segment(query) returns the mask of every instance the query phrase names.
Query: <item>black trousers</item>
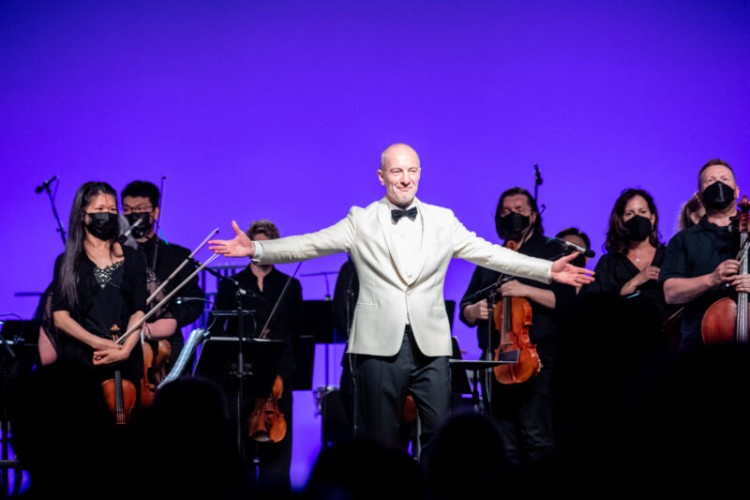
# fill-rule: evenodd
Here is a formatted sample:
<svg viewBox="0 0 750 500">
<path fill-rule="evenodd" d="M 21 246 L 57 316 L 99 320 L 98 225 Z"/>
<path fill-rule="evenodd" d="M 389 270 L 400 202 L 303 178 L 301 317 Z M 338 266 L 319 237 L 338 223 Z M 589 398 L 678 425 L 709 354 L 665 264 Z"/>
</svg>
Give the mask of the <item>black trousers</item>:
<svg viewBox="0 0 750 500">
<path fill-rule="evenodd" d="M 359 395 L 358 399 L 364 432 L 390 446 L 398 447 L 402 441 L 400 434 L 404 403 L 407 393 L 413 396 L 417 409 L 420 427 L 420 450 L 424 452 L 436 430 L 449 413 L 451 401 L 451 374 L 448 356 L 429 357 L 423 354 L 416 344 L 411 327 L 407 325 L 400 350 L 395 356 L 385 357 L 380 356 L 356 355 L 355 367 L 356 371 L 355 378 Z"/>
</svg>

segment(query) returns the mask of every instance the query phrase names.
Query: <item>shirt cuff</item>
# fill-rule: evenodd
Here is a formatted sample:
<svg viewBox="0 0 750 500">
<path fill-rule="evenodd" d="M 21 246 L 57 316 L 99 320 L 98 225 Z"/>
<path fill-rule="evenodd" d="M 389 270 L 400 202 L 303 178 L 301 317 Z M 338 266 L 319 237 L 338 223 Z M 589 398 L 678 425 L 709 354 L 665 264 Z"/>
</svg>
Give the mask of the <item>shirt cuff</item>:
<svg viewBox="0 0 750 500">
<path fill-rule="evenodd" d="M 263 255 L 262 245 L 257 241 L 253 241 L 253 243 L 255 247 L 255 252 L 254 257 L 251 258 L 252 261 L 258 263 L 261 259 Z"/>
</svg>

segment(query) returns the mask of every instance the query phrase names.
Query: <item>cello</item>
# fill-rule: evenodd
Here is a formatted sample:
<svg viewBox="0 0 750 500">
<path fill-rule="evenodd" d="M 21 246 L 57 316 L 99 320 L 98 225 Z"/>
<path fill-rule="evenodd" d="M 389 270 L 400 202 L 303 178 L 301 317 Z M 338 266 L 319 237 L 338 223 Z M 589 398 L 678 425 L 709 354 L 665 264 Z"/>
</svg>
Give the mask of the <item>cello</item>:
<svg viewBox="0 0 750 500">
<path fill-rule="evenodd" d="M 502 384 L 520 384 L 541 372 L 541 362 L 535 345 L 531 343 L 529 336 L 529 329 L 532 324 L 532 307 L 528 300 L 522 297 L 509 297 L 503 296 L 501 301 L 497 302 L 493 309 L 493 316 L 496 328 L 500 333 L 500 342 L 494 353 L 494 360 L 498 361 L 504 357 L 500 354 L 518 350 L 518 361 L 514 363 L 499 364 L 493 368 L 494 374 L 497 381 Z M 515 251 L 519 248 L 516 242 L 508 241 L 505 246 Z"/>
<path fill-rule="evenodd" d="M 728 343 L 748 343 L 748 292 L 738 292 L 736 300 L 731 297 L 723 297 L 712 304 L 706 311 L 701 322 L 701 330 L 702 338 L 705 344 Z M 750 239 L 748 235 L 750 226 L 748 213 L 750 209 L 750 201 L 745 194 L 738 205 L 740 212 L 736 220 L 739 232 L 739 252 L 735 258 L 741 262 L 738 274 L 748 274 L 748 246 L 750 246 Z"/>
</svg>

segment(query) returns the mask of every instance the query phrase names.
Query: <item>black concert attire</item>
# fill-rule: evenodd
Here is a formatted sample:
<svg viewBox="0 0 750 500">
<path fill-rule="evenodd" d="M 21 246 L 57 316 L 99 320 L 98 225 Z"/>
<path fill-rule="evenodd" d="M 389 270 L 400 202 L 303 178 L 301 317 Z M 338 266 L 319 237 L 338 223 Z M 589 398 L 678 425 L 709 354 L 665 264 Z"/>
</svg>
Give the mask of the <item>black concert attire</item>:
<svg viewBox="0 0 750 500">
<path fill-rule="evenodd" d="M 302 334 L 304 309 L 301 284 L 296 278 L 292 278 L 268 326 L 269 332 L 267 338 L 284 340 L 285 345 L 277 373 L 283 380 L 283 391 L 278 403 L 279 410 L 283 413 L 287 426 L 285 437 L 279 442 L 258 442 L 246 436 L 245 444 L 246 458 L 252 459 L 254 450 L 258 460 L 258 487 L 265 492 L 290 492 L 290 472 L 292 453 L 292 436 L 293 378 L 296 367 L 294 359 L 294 345 Z M 259 289 L 256 277 L 249 267 L 231 277 L 247 293 L 241 296 L 241 307 L 253 313 L 243 318 L 243 336 L 248 339 L 259 336 L 290 277 L 274 268 L 263 279 L 263 292 Z M 215 303 L 216 310 L 228 311 L 238 308 L 237 287 L 231 280 L 223 280 L 219 282 Z M 238 319 L 233 316 L 217 318 L 211 330 L 212 335 L 238 335 Z M 247 420 L 257 401 L 253 399 L 245 402 L 249 409 L 243 413 L 243 437 L 247 435 Z M 230 402 L 236 406 L 236 398 L 230 397 Z"/>
<path fill-rule="evenodd" d="M 602 255 L 595 268 L 595 281 L 583 288 L 583 295 L 596 294 L 605 294 L 615 297 L 620 297 L 621 288 L 629 281 L 639 274 L 640 270 L 624 255 L 610 253 Z M 635 292 L 623 297 L 624 299 L 638 303 L 654 313 L 654 317 L 661 321 L 661 327 L 666 335 L 670 335 L 671 324 L 678 324 L 675 318 L 679 307 L 667 304 L 664 297 L 663 284 L 660 280 L 651 280 L 639 286 Z M 666 245 L 658 244 L 653 260 L 650 265 L 662 267 L 666 253 Z"/>
<path fill-rule="evenodd" d="M 552 290 L 555 296 L 555 311 L 529 300 L 533 312 L 532 325 L 529 329 L 530 340 L 536 347 L 542 366 L 540 372 L 525 382 L 517 384 L 500 384 L 491 372 L 489 377 L 492 381 L 490 406 L 492 415 L 501 431 L 507 460 L 515 465 L 539 461 L 550 457 L 557 451 L 553 426 L 553 408 L 551 386 L 554 373 L 559 313 L 573 306 L 576 299 L 575 287 L 554 282 L 549 285 L 521 278 L 513 277 L 521 283 L 537 288 Z M 482 359 L 487 359 L 488 337 L 488 320 L 478 320 L 475 325 L 468 322 L 463 313 L 464 308 L 486 297 L 475 297 L 477 292 L 489 287 L 505 276 L 500 273 L 481 267 L 476 267 L 460 305 L 460 320 L 468 326 L 477 326 L 477 340 L 482 353 Z M 519 253 L 548 260 L 555 260 L 568 252 L 562 245 L 535 232 L 519 249 Z M 499 344 L 500 334 L 493 325 L 490 344 L 493 354 Z M 496 304 L 502 300 L 498 293 Z M 493 319 L 493 311 L 489 311 L 490 318 Z"/>
<path fill-rule="evenodd" d="M 357 272 L 352 260 L 348 258 L 339 271 L 334 291 L 332 311 L 337 338 L 348 341 L 349 333 L 359 293 L 359 282 Z M 342 360 L 342 370 L 339 389 L 345 413 L 353 430 L 355 429 L 352 419 L 355 411 L 359 414 L 356 427 L 358 432 L 364 429 L 361 416 L 357 407 L 355 407 L 356 381 L 352 372 L 355 355 L 344 352 Z M 416 444 L 416 427 L 414 422 L 404 422 L 399 429 L 399 443 L 408 451 L 409 446 Z"/>
<path fill-rule="evenodd" d="M 332 303 L 332 312 L 336 337 L 348 341 L 349 333 L 359 292 L 359 282 L 356 269 L 351 259 L 347 259 L 340 269 L 336 281 Z M 351 367 L 352 362 L 351 355 L 344 352 L 342 359 L 342 371 L 340 381 L 340 393 L 345 413 L 351 424 L 354 410 L 354 383 Z M 361 419 L 357 427 L 361 429 Z"/>
<path fill-rule="evenodd" d="M 661 283 L 670 278 L 691 278 L 712 273 L 721 262 L 734 258 L 738 245 L 729 226 L 721 227 L 709 222 L 704 217 L 697 225 L 677 233 L 668 242 L 664 261 L 660 271 L 659 279 Z M 681 337 L 679 349 L 684 352 L 703 345 L 701 333 L 701 322 L 704 314 L 710 305 L 723 297 L 732 296 L 733 289 L 721 286 L 713 288 L 694 300 L 685 304 L 680 327 Z"/>
<path fill-rule="evenodd" d="M 59 277 L 63 256 L 59 256 L 55 264 L 55 278 L 52 305 L 53 312 L 65 310 L 69 312 L 72 318 L 90 333 L 112 340 L 113 332 L 121 335 L 125 333 L 129 319 L 136 311 L 146 311 L 147 290 L 146 285 L 146 263 L 141 253 L 127 246 L 122 245 L 124 260 L 105 269 L 98 269 L 90 259 L 84 259 L 78 270 L 78 306 L 73 311 L 61 298 Z M 88 345 L 60 331 L 58 337 L 58 358 L 71 358 L 93 368 L 100 380 L 114 379 L 113 366 L 93 366 L 93 349 Z M 143 357 L 140 341 L 132 351 L 128 359 L 118 365 L 123 378 L 133 382 L 138 391 L 143 372 Z M 113 327 L 117 327 L 120 331 L 113 331 Z"/>
<path fill-rule="evenodd" d="M 184 337 L 180 329 L 197 321 L 203 312 L 205 295 L 199 284 L 197 274 L 187 282 L 159 311 L 149 318 L 147 324 L 163 318 L 174 318 L 177 323 L 177 331 L 167 339 L 171 344 L 170 367 L 174 364 L 184 345 Z M 150 294 L 167 279 L 189 256 L 191 252 L 182 246 L 167 242 L 153 235 L 145 243 L 138 243 L 139 249 L 144 253 L 151 277 L 155 274 L 156 281 L 148 280 Z M 197 268 L 195 261 L 191 260 L 174 276 L 150 305 L 154 306 L 190 276 Z M 200 300 L 187 300 L 177 304 L 176 297 Z M 156 260 L 154 268 L 154 256 L 156 252 Z"/>
</svg>

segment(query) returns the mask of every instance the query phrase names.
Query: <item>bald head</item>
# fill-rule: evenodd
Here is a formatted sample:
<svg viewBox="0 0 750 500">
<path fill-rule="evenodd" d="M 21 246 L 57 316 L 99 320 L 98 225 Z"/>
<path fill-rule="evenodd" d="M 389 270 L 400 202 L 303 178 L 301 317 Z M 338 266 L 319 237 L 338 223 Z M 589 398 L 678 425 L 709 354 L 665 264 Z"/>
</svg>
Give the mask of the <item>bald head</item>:
<svg viewBox="0 0 750 500">
<path fill-rule="evenodd" d="M 382 170 L 386 166 L 388 162 L 394 161 L 395 158 L 403 157 L 405 159 L 409 158 L 411 161 L 416 162 L 416 165 L 419 166 L 419 158 L 415 150 L 409 145 L 402 143 L 396 143 L 389 146 L 382 152 L 380 166 Z"/>
<path fill-rule="evenodd" d="M 404 208 L 408 207 L 413 201 L 416 193 L 421 172 L 419 157 L 414 149 L 405 144 L 398 143 L 390 146 L 384 150 L 381 156 L 381 164 L 378 174 L 379 180 L 386 188 L 386 198 L 395 205 Z"/>
</svg>

